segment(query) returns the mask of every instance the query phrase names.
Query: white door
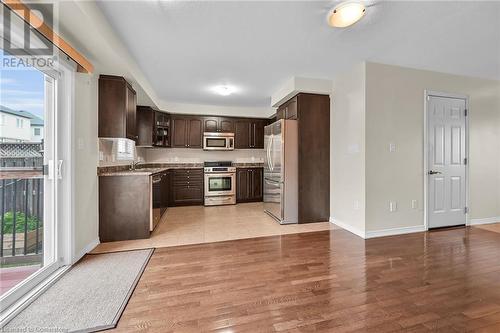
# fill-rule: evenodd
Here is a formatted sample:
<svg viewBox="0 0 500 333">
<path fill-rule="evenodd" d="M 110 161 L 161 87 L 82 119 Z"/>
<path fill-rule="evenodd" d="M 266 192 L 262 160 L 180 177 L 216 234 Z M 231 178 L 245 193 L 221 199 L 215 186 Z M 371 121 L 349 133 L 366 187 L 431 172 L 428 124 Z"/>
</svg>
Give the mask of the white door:
<svg viewBox="0 0 500 333">
<path fill-rule="evenodd" d="M 466 162 L 466 99 L 441 96 L 429 95 L 427 99 L 427 115 L 428 123 L 427 127 L 428 153 L 428 179 L 427 196 L 428 228 L 434 228 L 461 225 L 466 225 Z"/>
</svg>

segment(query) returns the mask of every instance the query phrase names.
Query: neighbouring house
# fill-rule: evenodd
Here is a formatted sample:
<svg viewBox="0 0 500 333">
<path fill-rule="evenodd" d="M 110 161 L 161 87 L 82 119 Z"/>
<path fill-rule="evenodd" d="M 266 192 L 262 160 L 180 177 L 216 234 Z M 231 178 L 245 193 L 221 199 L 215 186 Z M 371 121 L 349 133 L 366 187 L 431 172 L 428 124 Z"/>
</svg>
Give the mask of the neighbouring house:
<svg viewBox="0 0 500 333">
<path fill-rule="evenodd" d="M 4 106 L 0 106 L 0 142 L 42 142 L 44 133 L 44 121 L 39 117 L 27 111 L 19 110 L 14 110 Z"/>
</svg>

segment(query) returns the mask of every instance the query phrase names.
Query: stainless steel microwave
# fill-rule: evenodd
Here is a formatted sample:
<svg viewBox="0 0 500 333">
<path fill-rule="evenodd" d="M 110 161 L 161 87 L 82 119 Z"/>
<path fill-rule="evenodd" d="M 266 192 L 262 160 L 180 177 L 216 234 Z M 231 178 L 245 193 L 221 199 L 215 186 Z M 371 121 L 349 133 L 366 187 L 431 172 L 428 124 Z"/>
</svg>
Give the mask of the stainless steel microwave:
<svg viewBox="0 0 500 333">
<path fill-rule="evenodd" d="M 203 150 L 234 150 L 234 133 L 207 132 L 204 132 L 203 139 Z"/>
</svg>

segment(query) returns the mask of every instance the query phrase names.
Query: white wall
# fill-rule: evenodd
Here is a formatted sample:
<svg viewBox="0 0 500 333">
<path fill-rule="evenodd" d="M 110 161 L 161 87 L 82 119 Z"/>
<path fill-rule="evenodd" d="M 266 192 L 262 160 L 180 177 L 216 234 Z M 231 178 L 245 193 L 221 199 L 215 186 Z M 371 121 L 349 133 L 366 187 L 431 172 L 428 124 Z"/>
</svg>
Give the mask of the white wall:
<svg viewBox="0 0 500 333">
<path fill-rule="evenodd" d="M 96 175 L 98 159 L 97 136 L 97 76 L 85 74 L 76 73 L 75 82 L 75 143 L 76 147 L 75 160 L 75 249 L 76 258 L 80 254 L 92 249 L 91 247 L 97 245 L 98 239 L 98 179 Z"/>
<path fill-rule="evenodd" d="M 393 228 L 422 226 L 424 219 L 423 205 L 424 191 L 423 162 L 424 122 L 424 90 L 429 90 L 465 94 L 470 97 L 469 101 L 470 179 L 470 197 L 469 204 L 471 219 L 482 219 L 498 216 L 500 179 L 497 174 L 500 167 L 500 81 L 494 81 L 372 63 L 366 63 L 366 180 L 366 228 L 368 232 Z M 389 204 L 390 200 L 398 202 L 398 210 L 394 213 L 389 212 Z M 389 143 L 396 143 L 396 153 L 389 153 Z M 418 199 L 418 209 L 411 209 L 411 199 Z"/>
<path fill-rule="evenodd" d="M 337 224 L 357 234 L 364 234 L 365 226 L 365 67 L 364 63 L 357 66 L 350 71 L 336 78 L 333 83 L 333 92 L 331 100 L 331 142 L 330 146 L 331 170 L 331 202 L 330 209 L 333 221 Z"/>
<path fill-rule="evenodd" d="M 469 129 L 470 151 L 469 155 L 470 215 L 472 222 L 491 221 L 500 221 L 500 81 L 480 79 L 373 63 L 366 63 L 355 68 L 334 80 L 332 104 L 331 182 L 332 194 L 331 211 L 334 222 L 364 237 L 371 237 L 388 233 L 424 230 L 424 178 L 423 173 L 424 121 L 424 90 L 430 90 L 469 95 Z M 389 201 L 396 201 L 398 208 L 395 213 L 389 212 Z M 396 144 L 396 152 L 389 153 L 389 143 Z M 411 208 L 411 200 L 417 200 L 418 204 L 415 210 Z M 357 200 L 360 204 L 360 209 L 355 209 Z"/>
</svg>

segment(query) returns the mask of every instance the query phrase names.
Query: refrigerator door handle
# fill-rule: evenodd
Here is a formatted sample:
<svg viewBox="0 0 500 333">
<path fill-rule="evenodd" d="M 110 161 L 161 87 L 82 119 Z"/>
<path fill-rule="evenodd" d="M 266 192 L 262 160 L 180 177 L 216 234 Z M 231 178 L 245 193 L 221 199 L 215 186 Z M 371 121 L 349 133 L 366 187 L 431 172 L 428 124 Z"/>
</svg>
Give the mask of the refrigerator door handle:
<svg viewBox="0 0 500 333">
<path fill-rule="evenodd" d="M 273 138 L 272 133 L 269 137 L 267 151 L 267 162 L 269 171 L 272 171 L 271 156 L 271 151 Z"/>
</svg>

